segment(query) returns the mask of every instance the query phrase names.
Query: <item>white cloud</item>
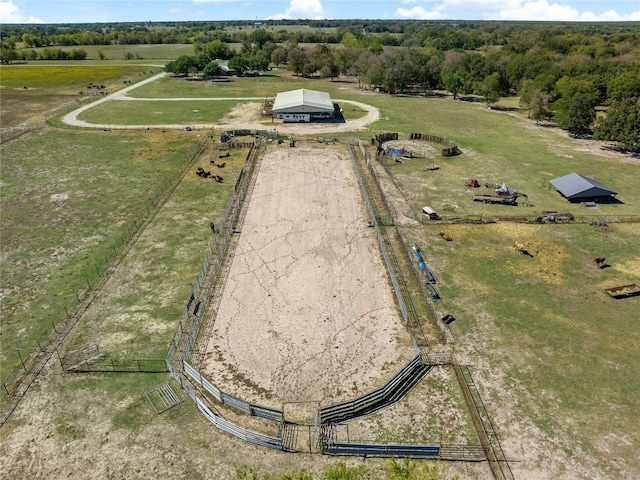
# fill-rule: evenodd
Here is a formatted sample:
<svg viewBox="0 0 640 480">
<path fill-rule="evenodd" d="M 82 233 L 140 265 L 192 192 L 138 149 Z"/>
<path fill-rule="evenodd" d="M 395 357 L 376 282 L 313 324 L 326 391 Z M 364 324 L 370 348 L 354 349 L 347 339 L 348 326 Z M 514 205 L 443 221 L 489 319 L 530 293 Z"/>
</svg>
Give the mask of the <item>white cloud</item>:
<svg viewBox="0 0 640 480">
<path fill-rule="evenodd" d="M 621 21 L 632 20 L 640 18 L 640 12 L 635 12 L 628 15 L 620 15 L 616 10 L 608 10 L 601 14 L 596 14 L 590 11 L 586 11 L 581 13 L 575 8 L 567 4 L 551 3 L 547 0 L 540 0 L 526 1 L 518 0 L 515 4 L 508 8 L 503 8 L 494 13 L 487 16 L 486 18 L 492 20 L 525 20 L 548 21 Z"/>
<path fill-rule="evenodd" d="M 488 19 L 497 20 L 526 20 L 549 21 L 577 21 L 579 18 L 579 12 L 575 9 L 569 6 L 556 3 L 551 4 L 546 0 L 538 0 L 536 1 L 518 2 L 519 4 L 507 9 L 502 9 L 488 17 Z"/>
<path fill-rule="evenodd" d="M 396 15 L 401 18 L 408 19 L 435 20 L 448 18 L 442 6 L 437 6 L 432 10 L 425 10 L 425 8 L 421 6 L 416 6 L 410 9 L 400 8 L 396 9 Z"/>
<path fill-rule="evenodd" d="M 0 1 L 0 24 L 7 23 L 18 23 L 22 24 L 27 23 L 45 23 L 40 19 L 31 15 L 26 19 L 25 19 L 18 6 L 13 3 L 13 1 Z"/>
<path fill-rule="evenodd" d="M 576 7 L 584 5 L 588 6 L 590 2 L 562 1 L 555 2 L 552 0 L 442 0 L 429 10 L 422 6 L 414 6 L 410 8 L 397 8 L 396 15 L 400 18 L 424 19 L 465 18 L 481 18 L 487 20 L 522 20 L 545 21 L 635 21 L 640 20 L 640 11 L 638 11 L 623 15 L 614 10 L 609 10 L 599 14 L 589 11 L 580 12 Z M 404 5 L 420 3 L 434 3 L 423 0 L 401 0 Z M 476 13 L 470 15 L 470 11 Z"/>
<path fill-rule="evenodd" d="M 19 12 L 19 8 L 11 1 L 4 2 L 0 0 L 0 23 L 23 23 L 23 19 Z"/>
<path fill-rule="evenodd" d="M 284 13 L 278 13 L 267 18 L 269 19 L 320 19 L 324 18 L 323 13 L 323 7 L 320 0 L 290 0 L 289 6 Z"/>
</svg>

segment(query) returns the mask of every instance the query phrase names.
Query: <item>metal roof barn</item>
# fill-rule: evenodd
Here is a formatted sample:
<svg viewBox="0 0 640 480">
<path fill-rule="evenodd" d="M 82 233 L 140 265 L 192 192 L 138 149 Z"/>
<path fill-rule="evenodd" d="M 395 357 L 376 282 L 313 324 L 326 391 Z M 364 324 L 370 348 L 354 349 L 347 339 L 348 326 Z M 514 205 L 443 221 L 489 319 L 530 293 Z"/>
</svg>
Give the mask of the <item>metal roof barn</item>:
<svg viewBox="0 0 640 480">
<path fill-rule="evenodd" d="M 619 193 L 595 180 L 575 173 L 573 173 L 551 180 L 550 183 L 565 197 L 570 200 L 585 199 L 589 198 L 604 197 Z"/>
<path fill-rule="evenodd" d="M 274 114 L 310 113 L 308 114 L 319 113 L 327 113 L 332 114 L 334 111 L 334 106 L 328 93 L 314 90 L 304 89 L 299 89 L 278 93 L 275 99 L 272 110 Z"/>
</svg>

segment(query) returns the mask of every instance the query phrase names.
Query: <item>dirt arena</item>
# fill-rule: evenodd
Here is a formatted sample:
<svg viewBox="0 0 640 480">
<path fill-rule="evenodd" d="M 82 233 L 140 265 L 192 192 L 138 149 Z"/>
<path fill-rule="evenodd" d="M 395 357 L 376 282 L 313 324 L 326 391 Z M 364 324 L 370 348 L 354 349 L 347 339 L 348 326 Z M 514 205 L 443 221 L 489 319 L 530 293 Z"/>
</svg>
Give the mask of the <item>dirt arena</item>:
<svg viewBox="0 0 640 480">
<path fill-rule="evenodd" d="M 403 325 L 373 229 L 367 226 L 368 218 L 348 152 L 342 145 L 326 146 L 309 143 L 291 148 L 283 146 L 269 146 L 257 172 L 257 178 L 215 322 L 214 330 L 202 369 L 205 376 L 225 392 L 256 404 L 277 408 L 288 402 L 319 402 L 323 405 L 355 397 L 383 384 L 416 354 Z"/>
</svg>

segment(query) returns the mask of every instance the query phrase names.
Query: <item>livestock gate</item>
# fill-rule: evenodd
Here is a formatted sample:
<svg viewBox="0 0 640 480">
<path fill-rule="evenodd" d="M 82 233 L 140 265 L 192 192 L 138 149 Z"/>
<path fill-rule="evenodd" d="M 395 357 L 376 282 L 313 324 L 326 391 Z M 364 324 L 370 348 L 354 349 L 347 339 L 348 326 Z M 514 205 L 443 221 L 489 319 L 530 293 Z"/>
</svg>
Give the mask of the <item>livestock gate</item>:
<svg viewBox="0 0 640 480">
<path fill-rule="evenodd" d="M 247 442 L 282 451 L 348 455 L 403 456 L 482 461 L 487 459 L 486 451 L 482 445 L 441 445 L 437 442 L 419 445 L 399 444 L 354 443 L 340 434 L 346 421 L 374 413 L 399 401 L 436 366 L 449 364 L 453 361 L 451 354 L 425 354 L 414 337 L 415 357 L 383 386 L 355 399 L 324 407 L 317 403 L 307 403 L 296 408 L 291 404 L 286 404 L 280 409 L 254 404 L 226 393 L 207 379 L 201 369 L 208 341 L 213 331 L 213 325 L 221 294 L 235 246 L 234 233 L 240 231 L 255 182 L 255 174 L 265 147 L 265 136 L 259 136 L 255 144 L 251 146 L 239 177 L 194 284 L 166 358 L 166 367 L 173 377 L 178 381 L 206 418 L 218 428 Z M 351 147 L 347 146 L 355 168 L 363 197 L 371 215 L 388 272 L 406 325 L 415 313 L 405 305 L 408 294 L 396 279 L 397 262 L 391 262 L 374 213 L 367 196 Z M 216 405 L 223 405 L 268 424 L 268 434 L 237 425 L 218 414 Z M 197 312 L 193 313 L 195 304 L 199 305 Z"/>
</svg>

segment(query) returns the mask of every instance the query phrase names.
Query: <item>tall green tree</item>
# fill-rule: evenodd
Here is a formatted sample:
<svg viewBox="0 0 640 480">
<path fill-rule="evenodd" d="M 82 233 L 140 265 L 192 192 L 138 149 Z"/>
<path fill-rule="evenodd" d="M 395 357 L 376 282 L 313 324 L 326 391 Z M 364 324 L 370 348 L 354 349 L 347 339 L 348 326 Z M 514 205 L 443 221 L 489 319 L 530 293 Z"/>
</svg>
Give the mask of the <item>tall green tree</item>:
<svg viewBox="0 0 640 480">
<path fill-rule="evenodd" d="M 607 111 L 605 116 L 599 119 L 596 123 L 594 130 L 594 139 L 598 140 L 615 141 L 619 143 L 621 147 L 636 152 L 640 152 L 640 97 L 634 98 L 628 97 L 621 100 L 613 102 Z"/>
<path fill-rule="evenodd" d="M 599 92 L 591 81 L 582 79 L 575 79 L 565 76 L 556 82 L 556 91 L 561 97 L 553 103 L 553 107 L 557 123 L 560 127 L 573 133 L 585 133 L 590 132 L 596 117 L 595 108 L 597 104 L 599 96 Z"/>
<path fill-rule="evenodd" d="M 274 42 L 273 35 L 268 31 L 262 28 L 257 29 L 251 32 L 250 37 L 251 41 L 255 44 L 258 50 L 262 49 L 264 45 L 268 42 Z"/>
<path fill-rule="evenodd" d="M 620 101 L 626 98 L 635 98 L 640 97 L 640 72 L 626 72 L 609 81 L 607 85 L 607 94 L 610 99 L 614 101 Z"/>
<path fill-rule="evenodd" d="M 287 61 L 290 69 L 294 74 L 298 75 L 302 75 L 308 62 L 308 58 L 306 52 L 302 48 L 297 47 L 290 49 L 287 55 Z"/>
<path fill-rule="evenodd" d="M 287 55 L 285 51 L 282 47 L 278 47 L 272 51 L 271 56 L 271 62 L 276 64 L 277 68 L 278 67 L 282 64 L 286 63 L 287 59 Z"/>
<path fill-rule="evenodd" d="M 528 105 L 529 116 L 534 119 L 538 123 L 549 116 L 549 110 L 550 94 L 540 89 L 535 89 L 532 93 Z"/>
<path fill-rule="evenodd" d="M 501 77 L 499 72 L 495 72 L 490 75 L 486 77 L 481 81 L 477 87 L 477 91 L 483 98 L 485 102 L 489 106 L 495 103 L 500 99 L 501 87 Z"/>
</svg>

